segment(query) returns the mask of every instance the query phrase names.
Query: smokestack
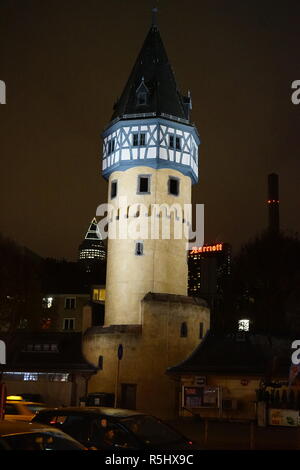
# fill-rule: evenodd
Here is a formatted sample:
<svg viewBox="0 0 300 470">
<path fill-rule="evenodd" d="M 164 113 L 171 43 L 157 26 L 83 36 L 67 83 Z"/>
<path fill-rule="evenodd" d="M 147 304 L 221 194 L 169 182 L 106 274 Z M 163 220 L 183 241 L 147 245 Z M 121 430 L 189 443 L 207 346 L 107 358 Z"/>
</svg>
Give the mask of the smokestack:
<svg viewBox="0 0 300 470">
<path fill-rule="evenodd" d="M 268 175 L 268 200 L 269 222 L 269 226 L 268 228 L 270 233 L 275 234 L 279 234 L 279 182 L 278 175 L 274 173 Z"/>
</svg>

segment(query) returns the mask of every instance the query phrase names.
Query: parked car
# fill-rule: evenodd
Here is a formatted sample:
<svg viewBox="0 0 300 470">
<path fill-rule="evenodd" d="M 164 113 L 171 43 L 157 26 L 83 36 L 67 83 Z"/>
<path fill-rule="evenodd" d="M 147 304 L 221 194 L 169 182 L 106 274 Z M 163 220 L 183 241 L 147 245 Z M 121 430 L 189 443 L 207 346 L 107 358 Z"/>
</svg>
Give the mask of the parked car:
<svg viewBox="0 0 300 470">
<path fill-rule="evenodd" d="M 45 403 L 45 401 L 42 395 L 41 394 L 33 393 L 21 393 L 20 396 L 21 396 L 23 400 L 28 401 L 40 403 Z"/>
<path fill-rule="evenodd" d="M 31 421 L 54 426 L 62 430 L 83 444 L 86 448 L 106 449 L 121 448 L 137 450 L 140 449 L 182 449 L 191 450 L 196 448 L 191 441 L 162 421 L 153 416 L 140 413 L 136 411 L 103 407 L 62 407 L 40 410 Z"/>
<path fill-rule="evenodd" d="M 85 447 L 70 436 L 59 430 L 51 426 L 47 426 L 36 423 L 31 423 L 16 421 L 8 421 L 2 420 L 0 423 L 0 450 L 40 450 L 87 450 Z"/>
<path fill-rule="evenodd" d="M 28 401 L 23 400 L 21 396 L 10 396 L 6 398 L 5 413 L 5 420 L 11 419 L 21 421 L 28 421 L 28 422 L 32 419 L 36 412 L 46 407 L 45 403 L 40 403 Z"/>
</svg>

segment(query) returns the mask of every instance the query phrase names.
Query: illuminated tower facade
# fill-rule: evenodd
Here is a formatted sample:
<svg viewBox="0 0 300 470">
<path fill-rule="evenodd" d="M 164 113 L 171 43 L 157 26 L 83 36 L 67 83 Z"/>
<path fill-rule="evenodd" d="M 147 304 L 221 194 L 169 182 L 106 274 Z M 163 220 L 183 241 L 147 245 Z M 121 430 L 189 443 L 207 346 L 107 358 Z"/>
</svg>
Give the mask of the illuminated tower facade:
<svg viewBox="0 0 300 470">
<path fill-rule="evenodd" d="M 197 130 L 190 120 L 191 100 L 190 94 L 183 96 L 179 91 L 154 17 L 152 24 L 120 98 L 114 106 L 114 111 L 110 121 L 103 133 L 102 173 L 108 184 L 108 202 L 110 206 L 104 327 L 88 328 L 83 337 L 83 351 L 88 361 L 94 365 L 101 364 L 99 372 L 90 380 L 90 392 L 114 393 L 116 405 L 125 408 L 134 408 L 166 418 L 177 415 L 180 399 L 177 384 L 166 375 L 167 368 L 182 361 L 195 349 L 203 335 L 210 327 L 210 314 L 205 302 L 187 295 L 188 273 L 186 237 L 191 223 L 183 208 L 191 203 L 191 188 L 198 180 L 198 147 L 200 142 Z M 125 237 L 119 236 L 125 221 L 136 229 L 134 236 L 127 229 Z M 175 220 L 182 228 L 181 237 L 176 238 Z M 162 232 L 169 220 L 170 234 L 164 238 Z M 158 222 L 158 232 L 152 233 L 154 222 Z M 121 344 L 123 352 L 121 361 L 117 355 Z"/>
<path fill-rule="evenodd" d="M 151 217 L 180 217 L 183 225 L 187 223 L 183 215 L 184 204 L 191 204 L 191 186 L 198 181 L 198 147 L 200 142 L 196 128 L 190 121 L 191 97 L 180 94 L 157 26 L 154 21 L 151 27 L 122 94 L 115 106 L 111 121 L 103 133 L 103 156 L 102 169 L 104 178 L 108 180 L 108 202 L 116 207 L 115 216 L 118 224 L 124 223 L 123 218 L 128 216 L 128 223 L 133 221 L 138 211 L 142 223 L 148 227 L 148 237 L 144 240 L 143 233 L 135 240 L 108 240 L 107 272 L 106 325 L 123 323 L 134 324 L 141 322 L 140 301 L 147 292 L 171 293 L 181 295 L 187 295 L 187 264 L 186 239 L 151 239 L 150 230 Z M 162 209 L 161 213 L 153 214 L 154 206 L 165 204 L 180 208 L 167 214 Z M 128 207 L 134 207 L 129 213 L 118 211 L 121 199 L 126 200 Z"/>
</svg>

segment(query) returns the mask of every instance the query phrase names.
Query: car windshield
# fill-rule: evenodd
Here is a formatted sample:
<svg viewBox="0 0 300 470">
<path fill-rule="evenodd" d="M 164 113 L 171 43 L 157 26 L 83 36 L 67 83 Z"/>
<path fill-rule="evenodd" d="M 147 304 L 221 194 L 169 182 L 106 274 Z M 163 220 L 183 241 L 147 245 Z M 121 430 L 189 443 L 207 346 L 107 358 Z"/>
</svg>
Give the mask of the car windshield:
<svg viewBox="0 0 300 470">
<path fill-rule="evenodd" d="M 121 420 L 121 423 L 147 445 L 162 444 L 174 442 L 181 440 L 183 437 L 174 430 L 162 422 L 155 418 L 151 416 L 136 416 L 131 418 L 125 418 Z"/>
</svg>

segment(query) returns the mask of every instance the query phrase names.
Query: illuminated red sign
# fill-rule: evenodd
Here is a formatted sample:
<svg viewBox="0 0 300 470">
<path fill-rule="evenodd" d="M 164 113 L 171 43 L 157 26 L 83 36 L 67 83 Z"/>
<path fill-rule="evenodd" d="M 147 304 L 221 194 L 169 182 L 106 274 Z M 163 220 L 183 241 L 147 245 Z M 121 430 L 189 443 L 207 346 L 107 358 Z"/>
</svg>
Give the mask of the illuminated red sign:
<svg viewBox="0 0 300 470">
<path fill-rule="evenodd" d="M 193 247 L 191 251 L 190 250 L 190 254 L 195 254 L 207 252 L 213 252 L 222 251 L 223 249 L 223 244 L 221 243 L 222 244 L 210 245 L 199 247 Z"/>
</svg>

